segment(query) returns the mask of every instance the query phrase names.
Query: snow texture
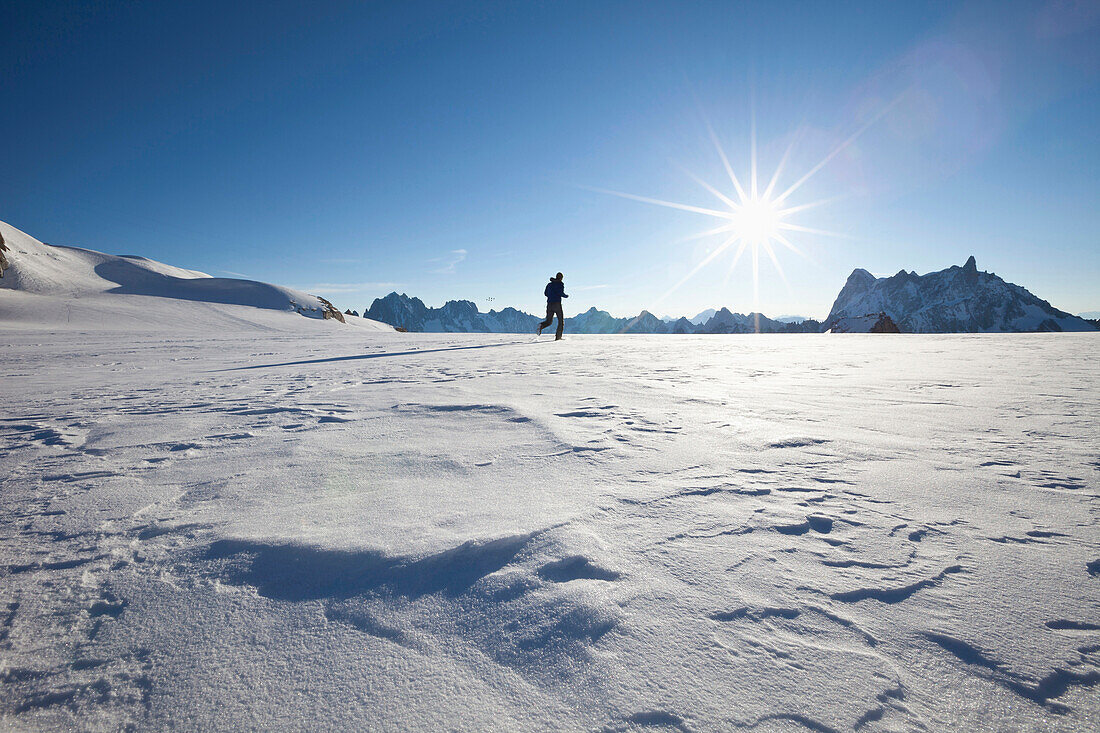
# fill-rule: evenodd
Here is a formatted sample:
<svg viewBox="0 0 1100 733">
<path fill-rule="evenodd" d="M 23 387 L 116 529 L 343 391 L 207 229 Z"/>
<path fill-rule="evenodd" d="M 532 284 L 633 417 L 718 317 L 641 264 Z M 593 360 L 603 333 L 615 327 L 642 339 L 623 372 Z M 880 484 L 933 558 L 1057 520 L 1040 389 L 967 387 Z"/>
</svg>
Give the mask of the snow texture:
<svg viewBox="0 0 1100 733">
<path fill-rule="evenodd" d="M 26 730 L 860 730 L 1096 730 L 1100 721 L 1100 571 L 1097 334 L 869 336 L 574 336 L 560 342 L 503 336 L 402 334 L 303 318 L 291 310 L 99 291 L 81 296 L 0 291 L 0 305 L 20 319 L 0 322 L 0 680 L 0 728 Z M 141 314 L 136 330 L 88 314 Z"/>
</svg>

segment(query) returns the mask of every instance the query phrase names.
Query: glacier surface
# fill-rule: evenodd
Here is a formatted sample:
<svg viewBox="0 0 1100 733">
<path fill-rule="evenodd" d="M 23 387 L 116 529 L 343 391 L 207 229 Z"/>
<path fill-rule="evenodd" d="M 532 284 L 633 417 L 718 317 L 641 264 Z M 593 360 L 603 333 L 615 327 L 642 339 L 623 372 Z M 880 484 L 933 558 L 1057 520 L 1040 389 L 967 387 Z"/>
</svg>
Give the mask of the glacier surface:
<svg viewBox="0 0 1100 733">
<path fill-rule="evenodd" d="M 1097 335 L 879 336 L 575 336 L 557 344 L 523 337 L 383 333 L 280 314 L 281 319 L 209 333 L 0 327 L 0 477 L 0 725 L 20 729 L 246 729 L 665 730 L 1094 729 L 1100 721 L 1100 575 Z"/>
</svg>

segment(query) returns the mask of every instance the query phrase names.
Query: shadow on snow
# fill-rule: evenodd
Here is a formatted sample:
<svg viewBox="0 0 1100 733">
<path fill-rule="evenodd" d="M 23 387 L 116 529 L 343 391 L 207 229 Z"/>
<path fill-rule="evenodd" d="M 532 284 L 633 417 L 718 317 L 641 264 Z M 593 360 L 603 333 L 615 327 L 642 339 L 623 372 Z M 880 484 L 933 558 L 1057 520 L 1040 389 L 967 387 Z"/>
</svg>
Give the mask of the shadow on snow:
<svg viewBox="0 0 1100 733">
<path fill-rule="evenodd" d="M 300 601 L 323 599 L 344 599 L 378 591 L 414 598 L 439 592 L 458 596 L 481 578 L 509 564 L 536 533 L 530 533 L 484 541 L 473 540 L 447 550 L 420 558 L 392 557 L 374 550 L 332 550 L 299 545 L 228 539 L 213 543 L 203 553 L 204 559 L 221 566 L 219 574 L 230 584 L 255 586 L 261 595 L 279 600 Z"/>
<path fill-rule="evenodd" d="M 538 342 L 507 342 L 464 346 L 460 346 L 432 349 L 411 350 L 396 352 L 389 352 L 332 357 L 278 363 L 242 366 L 218 371 L 231 371 L 290 366 L 294 366 L 355 360 L 359 360 L 405 356 L 413 356 L 434 353 L 473 349 L 480 349 L 505 346 L 513 346 L 525 343 L 536 343 Z"/>
</svg>

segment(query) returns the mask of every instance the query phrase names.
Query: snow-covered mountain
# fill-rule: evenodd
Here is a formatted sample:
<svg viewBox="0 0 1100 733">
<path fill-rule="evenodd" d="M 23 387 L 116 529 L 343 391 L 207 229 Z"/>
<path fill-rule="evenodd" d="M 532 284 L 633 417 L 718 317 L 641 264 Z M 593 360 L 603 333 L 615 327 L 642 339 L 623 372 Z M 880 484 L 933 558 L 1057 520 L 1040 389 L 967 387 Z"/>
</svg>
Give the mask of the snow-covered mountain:
<svg viewBox="0 0 1100 733">
<path fill-rule="evenodd" d="M 786 330 L 785 324 L 772 320 L 761 314 L 753 313 L 747 314 L 733 313 L 724 307 L 714 313 L 696 332 L 713 334 L 726 333 L 750 333 L 761 332 L 765 333 L 782 332 Z"/>
<path fill-rule="evenodd" d="M 761 314 L 731 312 L 728 308 L 708 309 L 691 318 L 660 318 L 646 311 L 634 317 L 618 318 L 594 307 L 565 321 L 567 332 L 591 334 L 639 333 L 675 334 L 815 333 L 826 330 L 835 333 L 881 332 L 928 333 L 973 332 L 1093 331 L 1095 324 L 1057 309 L 1018 285 L 1008 283 L 992 273 L 978 271 L 973 256 L 965 264 L 922 276 L 904 270 L 890 278 L 876 278 L 863 268 L 853 271 L 837 298 L 825 324 L 793 315 L 774 320 Z M 510 308 L 481 314 L 472 301 L 449 301 L 440 308 L 427 307 L 420 299 L 395 292 L 377 300 L 363 313 L 366 317 L 416 332 L 524 333 L 533 331 L 541 317 Z"/>
<path fill-rule="evenodd" d="M 716 314 L 717 310 L 712 307 L 701 312 L 689 320 L 693 325 L 703 325 Z"/>
<path fill-rule="evenodd" d="M 75 247 L 48 245 L 1 221 L 0 236 L 6 247 L 4 254 L 7 264 L 0 283 L 0 320 L 7 323 L 52 324 L 74 326 L 109 323 L 125 329 L 154 324 L 204 328 L 243 320 L 266 326 L 279 324 L 256 310 L 344 321 L 344 316 L 323 298 L 281 286 L 254 281 L 213 277 L 205 273 L 176 267 L 138 256 L 117 256 Z M 391 330 L 383 324 L 355 318 L 355 326 Z"/>
<path fill-rule="evenodd" d="M 1021 286 L 1009 283 L 992 273 L 978 271 L 975 259 L 972 255 L 962 267 L 956 266 L 921 276 L 904 270 L 889 278 L 876 278 L 866 270 L 857 269 L 852 272 L 837 298 L 825 323 L 825 329 L 836 331 L 862 331 L 860 324 L 883 312 L 905 333 L 1095 331 L 1092 324 L 1053 307 Z"/>
<path fill-rule="evenodd" d="M 469 301 L 449 301 L 440 308 L 429 308 L 418 298 L 392 292 L 383 298 L 376 299 L 364 313 L 366 317 L 414 332 L 448 332 L 525 333 L 533 331 L 542 318 L 512 308 L 484 313 L 478 312 L 476 305 Z M 636 333 L 653 334 L 697 334 L 752 333 L 758 329 L 764 333 L 795 333 L 820 331 L 820 325 L 815 321 L 807 321 L 803 324 L 785 324 L 760 315 L 732 313 L 726 307 L 718 311 L 709 311 L 710 315 L 698 324 L 684 317 L 674 320 L 659 318 L 646 310 L 634 317 L 616 318 L 606 311 L 591 307 L 586 311 L 566 320 L 566 330 L 573 333 L 596 334 Z"/>
</svg>

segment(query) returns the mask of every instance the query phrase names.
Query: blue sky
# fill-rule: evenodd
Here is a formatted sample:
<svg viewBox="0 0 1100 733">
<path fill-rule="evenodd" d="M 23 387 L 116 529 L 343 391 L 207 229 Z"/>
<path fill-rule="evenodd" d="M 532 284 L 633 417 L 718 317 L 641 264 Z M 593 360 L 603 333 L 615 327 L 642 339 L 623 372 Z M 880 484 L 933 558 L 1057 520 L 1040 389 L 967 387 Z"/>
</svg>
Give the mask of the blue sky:
<svg viewBox="0 0 1100 733">
<path fill-rule="evenodd" d="M 823 317 L 851 270 L 932 272 L 976 255 L 978 264 L 1072 312 L 1100 310 L 1100 6 L 1093 2 L 965 3 L 589 2 L 388 3 L 8 3 L 0 12 L 6 40 L 0 46 L 0 218 L 46 242 L 144 256 L 222 276 L 240 276 L 300 287 L 357 310 L 394 288 L 436 305 L 458 298 L 538 312 L 544 281 L 558 269 L 566 273 L 569 314 L 593 305 L 621 316 L 642 310 L 689 316 L 709 306 Z M 788 206 L 831 200 L 790 216 L 789 222 L 842 236 L 786 231 L 802 255 L 775 245 L 783 278 L 762 251 L 754 295 L 752 258 L 746 253 L 731 271 L 732 246 L 684 281 L 723 239 L 689 239 L 721 220 L 599 192 L 604 189 L 709 208 L 726 206 L 692 177 L 737 198 L 707 128 L 709 124 L 739 178 L 748 181 L 754 118 L 761 190 L 793 141 L 775 191 L 784 190 L 833 152 L 833 158 L 787 198 Z"/>
</svg>

